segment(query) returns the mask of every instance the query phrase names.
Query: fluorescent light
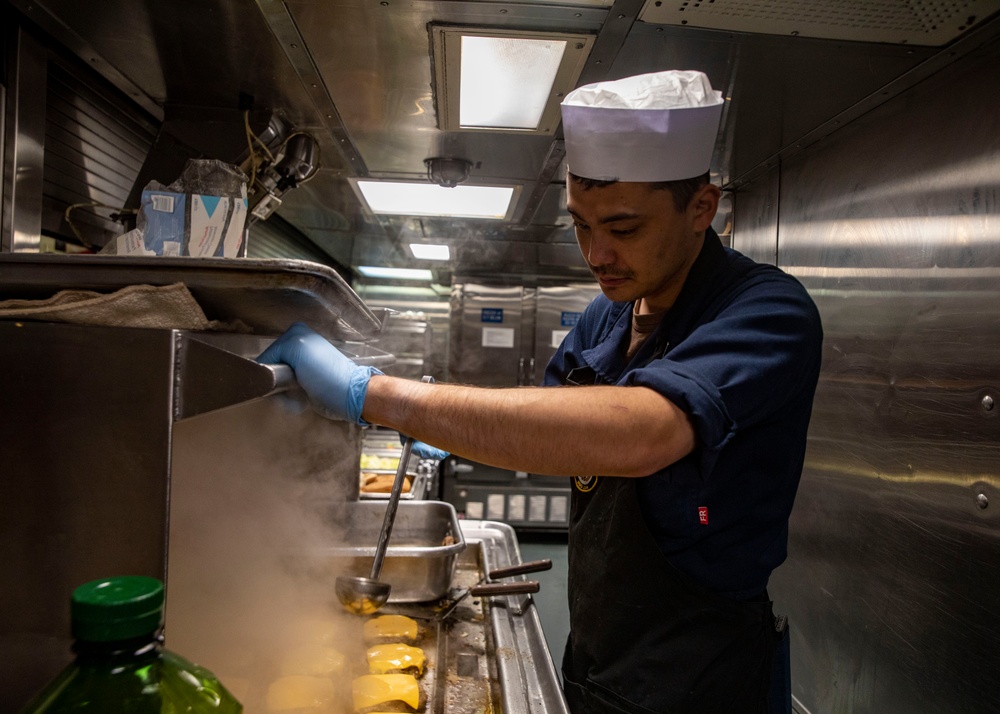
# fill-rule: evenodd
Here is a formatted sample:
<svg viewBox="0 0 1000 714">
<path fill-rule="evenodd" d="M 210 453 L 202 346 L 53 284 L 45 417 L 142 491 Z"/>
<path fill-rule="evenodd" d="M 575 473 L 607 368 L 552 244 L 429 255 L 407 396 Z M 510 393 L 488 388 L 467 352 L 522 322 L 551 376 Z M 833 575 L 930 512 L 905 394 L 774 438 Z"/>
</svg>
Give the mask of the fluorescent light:
<svg viewBox="0 0 1000 714">
<path fill-rule="evenodd" d="M 364 180 L 356 183 L 373 213 L 426 216 L 452 216 L 456 217 L 502 219 L 507 216 L 514 188 L 510 187 L 464 185 L 448 188 L 429 183 L 413 183 Z"/>
<path fill-rule="evenodd" d="M 527 31 L 507 28 L 440 25 L 431 27 L 436 107 L 439 129 L 444 131 L 505 132 L 552 134 L 558 129 L 561 117 L 559 104 L 562 98 L 576 86 L 594 43 L 595 34 Z"/>
<path fill-rule="evenodd" d="M 409 246 L 414 258 L 429 260 L 450 260 L 450 250 L 448 245 L 436 244 L 410 243 Z"/>
<path fill-rule="evenodd" d="M 421 269 L 395 268 L 372 266 L 359 266 L 358 269 L 365 277 L 389 279 L 430 281 L 432 278 L 431 270 Z"/>
<path fill-rule="evenodd" d="M 545 108 L 567 44 L 565 39 L 534 39 L 514 37 L 487 37 L 464 35 L 461 39 L 460 127 L 493 128 L 500 127 L 537 130 L 542 113 Z"/>
</svg>

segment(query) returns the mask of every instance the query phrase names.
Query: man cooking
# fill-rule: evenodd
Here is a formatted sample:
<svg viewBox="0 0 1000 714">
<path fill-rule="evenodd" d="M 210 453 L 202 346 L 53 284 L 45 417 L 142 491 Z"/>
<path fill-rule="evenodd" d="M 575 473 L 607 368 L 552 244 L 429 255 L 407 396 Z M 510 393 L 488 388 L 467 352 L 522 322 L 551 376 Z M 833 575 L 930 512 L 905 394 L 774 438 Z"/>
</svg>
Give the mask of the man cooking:
<svg viewBox="0 0 1000 714">
<path fill-rule="evenodd" d="M 772 266 L 759 264 L 724 246 L 711 226 L 721 193 L 707 178 L 724 101 L 701 72 L 669 71 L 580 87 L 565 98 L 562 108 L 567 157 L 567 203 L 581 251 L 602 289 L 548 364 L 543 387 L 493 388 L 424 383 L 384 376 L 374 368 L 355 365 L 306 325 L 294 325 L 259 357 L 262 362 L 287 362 L 316 408 L 329 417 L 383 425 L 474 461 L 536 474 L 574 477 L 569 538 L 570 635 L 563 664 L 565 695 L 573 713 L 608 712 L 756 713 L 787 710 L 787 690 L 770 691 L 776 653 L 782 651 L 766 586 L 770 572 L 785 559 L 788 521 L 803 464 L 807 427 L 820 367 L 822 328 L 813 302 L 799 282 Z"/>
</svg>

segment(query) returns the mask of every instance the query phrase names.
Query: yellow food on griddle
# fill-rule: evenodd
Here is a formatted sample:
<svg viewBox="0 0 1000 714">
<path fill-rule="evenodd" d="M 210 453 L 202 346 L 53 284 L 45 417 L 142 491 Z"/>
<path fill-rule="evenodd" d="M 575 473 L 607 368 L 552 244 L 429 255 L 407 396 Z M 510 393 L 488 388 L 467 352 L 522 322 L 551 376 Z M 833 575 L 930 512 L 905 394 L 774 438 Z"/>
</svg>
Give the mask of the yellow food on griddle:
<svg viewBox="0 0 1000 714">
<path fill-rule="evenodd" d="M 333 682 L 327 678 L 295 675 L 280 678 L 272 683 L 268 689 L 267 704 L 268 712 L 282 712 L 306 709 L 313 709 L 322 711 L 321 707 L 325 707 L 334 703 L 336 692 Z"/>
<path fill-rule="evenodd" d="M 400 615 L 386 615 L 368 619 L 363 625 L 363 634 L 366 641 L 404 640 L 413 641 L 417 638 L 418 628 L 416 621 L 411 618 Z"/>
<path fill-rule="evenodd" d="M 401 701 L 413 709 L 418 709 L 420 702 L 420 692 L 416 678 L 408 674 L 370 674 L 360 676 L 353 681 L 352 688 L 353 703 L 355 710 L 369 709 L 373 707 L 395 701 Z"/>
<path fill-rule="evenodd" d="M 367 651 L 367 658 L 370 672 L 374 674 L 382 674 L 394 672 L 406 671 L 411 669 L 415 670 L 418 676 L 423 674 L 425 659 L 425 654 L 422 649 L 401 643 L 386 643 L 371 647 Z"/>
<path fill-rule="evenodd" d="M 315 643 L 298 646 L 282 658 L 281 675 L 292 675 L 330 676 L 342 672 L 346 659 L 342 653 L 331 647 Z"/>
</svg>

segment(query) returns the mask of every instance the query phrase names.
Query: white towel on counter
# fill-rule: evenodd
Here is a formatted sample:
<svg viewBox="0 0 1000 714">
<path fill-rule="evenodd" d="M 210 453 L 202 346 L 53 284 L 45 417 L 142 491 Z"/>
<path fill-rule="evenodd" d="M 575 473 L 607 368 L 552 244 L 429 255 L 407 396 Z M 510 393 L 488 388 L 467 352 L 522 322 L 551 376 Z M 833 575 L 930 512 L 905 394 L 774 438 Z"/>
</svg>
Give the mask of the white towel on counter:
<svg viewBox="0 0 1000 714">
<path fill-rule="evenodd" d="M 238 320 L 232 323 L 209 319 L 184 283 L 175 283 L 166 286 L 132 285 L 107 294 L 94 291 L 70 289 L 61 291 L 49 298 L 41 300 L 13 299 L 0 302 L 0 319 L 19 319 L 99 326 L 249 332 L 248 328 Z"/>
</svg>

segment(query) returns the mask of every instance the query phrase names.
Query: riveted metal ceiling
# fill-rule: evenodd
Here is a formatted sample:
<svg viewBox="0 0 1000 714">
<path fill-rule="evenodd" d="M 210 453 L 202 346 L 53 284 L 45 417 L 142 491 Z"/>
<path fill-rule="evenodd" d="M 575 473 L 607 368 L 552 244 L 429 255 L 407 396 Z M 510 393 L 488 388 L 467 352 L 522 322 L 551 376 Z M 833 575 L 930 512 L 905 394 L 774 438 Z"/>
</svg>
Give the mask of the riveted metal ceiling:
<svg viewBox="0 0 1000 714">
<path fill-rule="evenodd" d="M 448 26 L 582 33 L 595 38 L 577 84 L 665 69 L 700 69 L 728 99 L 712 168 L 715 181 L 733 190 L 783 157 L 800 150 L 997 34 L 999 0 L 953 2 L 924 0 L 779 0 L 767 4 L 745 0 L 518 2 L 439 0 L 178 0 L 166 6 L 149 0 L 110 0 L 84 4 L 71 0 L 9 0 L 14 7 L 151 112 L 197 132 L 191 118 L 237 111 L 241 95 L 253 97 L 255 109 L 277 113 L 297 130 L 311 133 L 319 143 L 322 167 L 311 181 L 285 195 L 276 216 L 292 225 L 334 261 L 350 270 L 373 261 L 401 267 L 433 267 L 442 275 L 459 272 L 575 279 L 587 273 L 564 214 L 562 134 L 443 130 L 438 119 L 431 27 Z M 354 179 L 426 181 L 425 159 L 436 156 L 463 158 L 471 164 L 468 183 L 516 185 L 517 204 L 506 221 L 373 216 L 351 186 Z M 414 236 L 451 245 L 452 259 L 445 265 L 416 261 L 405 245 Z M 199 151 L 211 152 L 208 133 Z M 238 163 L 241 155 L 215 157 Z"/>
</svg>

